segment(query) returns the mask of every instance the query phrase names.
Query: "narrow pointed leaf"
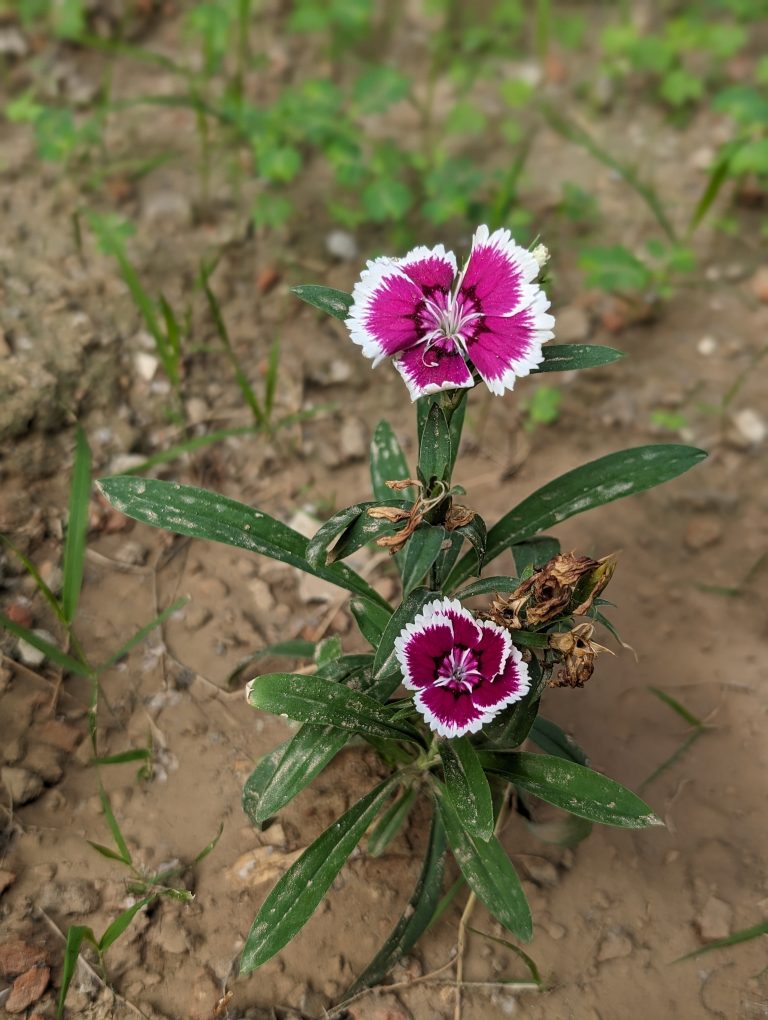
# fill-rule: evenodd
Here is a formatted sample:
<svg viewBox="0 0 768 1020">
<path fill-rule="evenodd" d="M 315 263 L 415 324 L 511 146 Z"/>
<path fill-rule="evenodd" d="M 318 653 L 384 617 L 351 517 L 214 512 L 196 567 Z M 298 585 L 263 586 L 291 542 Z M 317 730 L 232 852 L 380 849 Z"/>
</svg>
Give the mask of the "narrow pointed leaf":
<svg viewBox="0 0 768 1020">
<path fill-rule="evenodd" d="M 694 466 L 707 456 L 706 452 L 693 447 L 674 444 L 657 444 L 635 448 L 605 456 L 568 472 L 537 491 L 508 513 L 488 533 L 486 561 L 490 562 L 503 551 L 576 514 L 650 488 L 676 477 Z M 459 561 L 447 582 L 449 588 L 456 587 L 472 574 L 474 567 L 474 554 L 467 554 Z"/>
<path fill-rule="evenodd" d="M 589 759 L 583 750 L 556 724 L 538 715 L 534 722 L 529 735 L 531 740 L 542 750 L 551 755 L 585 766 L 589 766 Z"/>
<path fill-rule="evenodd" d="M 215 493 L 177 483 L 125 476 L 101 479 L 99 485 L 106 499 L 117 509 L 136 520 L 180 534 L 219 542 L 282 561 L 349 591 L 364 595 L 379 603 L 385 602 L 362 578 L 343 564 L 335 564 L 330 567 L 312 567 L 307 560 L 307 540 L 291 528 L 261 511 Z"/>
<path fill-rule="evenodd" d="M 484 768 L 499 775 L 519 788 L 553 805 L 593 822 L 627 828 L 641 828 L 662 824 L 646 803 L 629 790 L 618 783 L 581 765 L 557 757 L 520 752 L 480 752 L 481 762 Z"/>
<path fill-rule="evenodd" d="M 98 950 L 99 944 L 93 931 L 90 927 L 73 925 L 68 928 L 64 953 L 64 957 L 60 979 L 61 985 L 57 1005 L 56 1020 L 62 1020 L 65 1002 L 72 979 L 75 973 L 78 958 L 83 941 L 87 941 Z"/>
<path fill-rule="evenodd" d="M 423 742 L 420 734 L 407 724 L 393 721 L 391 712 L 367 695 L 316 677 L 276 673 L 255 678 L 247 685 L 247 700 L 252 707 L 312 724 L 335 726 L 340 729 L 377 737 Z"/>
<path fill-rule="evenodd" d="M 137 913 L 156 899 L 159 894 L 155 893 L 140 900 L 117 916 L 107 928 L 99 941 L 99 950 L 103 953 L 124 933 Z"/>
<path fill-rule="evenodd" d="M 101 782 L 99 785 L 99 794 L 102 810 L 113 838 L 121 859 L 126 865 L 132 865 L 132 858 L 124 838 L 115 817 L 107 794 Z"/>
<path fill-rule="evenodd" d="M 373 648 L 377 649 L 392 615 L 391 611 L 361 596 L 350 599 L 350 610 L 356 622 L 361 633 Z"/>
<path fill-rule="evenodd" d="M 444 787 L 438 785 L 437 804 L 454 857 L 468 885 L 492 915 L 508 930 L 527 943 L 532 937 L 532 921 L 529 907 L 519 878 L 506 852 L 495 835 L 486 843 L 466 831 Z"/>
<path fill-rule="evenodd" d="M 346 1000 L 364 988 L 379 984 L 400 959 L 411 951 L 430 924 L 440 903 L 444 870 L 445 832 L 439 815 L 436 811 L 433 816 L 428 845 L 420 874 L 415 887 L 404 912 L 391 934 L 375 957 L 344 995 Z"/>
<path fill-rule="evenodd" d="M 468 930 L 482 937 L 505 947 L 519 957 L 525 964 L 529 971 L 531 977 L 534 982 L 539 985 L 543 984 L 540 972 L 534 960 L 518 946 L 506 939 L 479 930 L 468 925 Z"/>
<path fill-rule="evenodd" d="M 501 576 L 492 576 L 480 579 L 466 586 L 455 594 L 458 599 L 463 600 L 473 596 L 491 594 L 502 594 L 511 592 L 517 589 L 521 583 L 520 578 Z"/>
<path fill-rule="evenodd" d="M 84 664 L 63 652 L 33 631 L 16 623 L 0 612 L 0 626 L 12 633 L 45 654 L 46 658 L 68 672 L 89 679 L 94 676 L 94 671 Z"/>
<path fill-rule="evenodd" d="M 370 834 L 367 846 L 368 853 L 374 857 L 381 856 L 399 832 L 406 820 L 416 797 L 416 790 L 412 787 L 408 787 L 393 802 L 385 811 Z"/>
<path fill-rule="evenodd" d="M 291 292 L 308 304 L 343 321 L 348 317 L 352 302 L 352 295 L 348 293 L 331 288 L 315 285 L 299 285 L 291 288 Z"/>
<path fill-rule="evenodd" d="M 368 516 L 367 509 L 384 505 L 401 510 L 409 504 L 390 498 L 382 503 L 372 502 L 359 503 L 341 510 L 324 523 L 308 542 L 306 557 L 312 567 L 322 567 L 351 554 L 367 543 L 380 535 L 393 533 L 395 526 L 387 520 Z"/>
<path fill-rule="evenodd" d="M 484 564 L 487 540 L 487 530 L 485 522 L 477 513 L 470 523 L 456 530 L 453 534 L 457 534 L 467 539 L 475 551 L 477 558 L 477 562 L 474 569 L 475 574 L 480 574 Z"/>
<path fill-rule="evenodd" d="M 374 659 L 373 670 L 373 686 L 369 693 L 378 700 L 383 701 L 392 695 L 399 685 L 401 680 L 400 668 L 394 652 L 395 641 L 405 626 L 413 621 L 415 617 L 428 602 L 440 597 L 440 593 L 424 588 L 418 588 L 405 598 L 393 614 L 383 634 Z"/>
<path fill-rule="evenodd" d="M 756 925 L 733 933 L 725 937 L 709 943 L 673 961 L 675 963 L 683 962 L 721 948 L 727 948 L 759 937 L 768 935 L 768 920 L 764 920 Z"/>
<path fill-rule="evenodd" d="M 517 544 L 512 547 L 512 551 L 516 569 L 518 576 L 522 577 L 528 571 L 544 565 L 561 551 L 560 541 L 549 536 L 539 536 L 528 541 Z"/>
<path fill-rule="evenodd" d="M 624 357 L 624 353 L 611 347 L 589 344 L 546 344 L 543 349 L 544 360 L 537 368 L 532 369 L 532 373 L 581 370 L 611 364 Z"/>
<path fill-rule="evenodd" d="M 262 759 L 245 783 L 242 798 L 243 809 L 253 825 L 259 828 L 279 811 L 313 780 L 341 749 L 349 738 L 349 733 L 334 727 L 305 724 L 294 736 Z"/>
<path fill-rule="evenodd" d="M 457 531 L 447 533 L 446 539 L 434 565 L 434 572 L 436 587 L 441 587 L 445 578 L 449 576 L 459 557 L 465 537 Z"/>
<path fill-rule="evenodd" d="M 409 470 L 406 458 L 390 424 L 385 420 L 380 420 L 372 437 L 370 448 L 370 469 L 373 493 L 377 501 L 385 501 L 392 498 L 393 491 L 384 483 L 395 480 L 403 480 L 409 477 Z"/>
<path fill-rule="evenodd" d="M 422 481 L 428 488 L 434 479 L 445 480 L 452 462 L 452 447 L 450 431 L 444 412 L 439 403 L 433 402 L 430 408 L 420 436 L 418 470 Z"/>
<path fill-rule="evenodd" d="M 501 749 L 514 749 L 520 746 L 528 737 L 540 707 L 540 694 L 532 683 L 532 689 L 526 694 L 522 700 L 508 707 L 488 725 L 484 729 L 484 734 L 489 742 Z"/>
<path fill-rule="evenodd" d="M 254 970 L 281 950 L 301 929 L 315 910 L 388 796 L 393 780 L 389 778 L 361 799 L 313 842 L 275 885 L 259 911 L 248 934 L 240 962 L 240 972 L 244 974 Z"/>
<path fill-rule="evenodd" d="M 413 534 L 406 544 L 402 570 L 402 579 L 404 595 L 408 595 L 424 580 L 440 553 L 445 536 L 445 529 L 440 526 L 422 525 Z"/>
<path fill-rule="evenodd" d="M 444 770 L 446 787 L 454 808 L 464 828 L 472 835 L 484 841 L 488 841 L 493 833 L 494 815 L 490 787 L 476 753 L 468 738 L 462 737 L 450 741 L 440 740 L 439 751 Z"/>
<path fill-rule="evenodd" d="M 88 509 L 91 486 L 91 452 L 83 429 L 78 425 L 76 432 L 76 445 L 73 471 L 70 488 L 68 520 L 63 561 L 62 609 L 68 624 L 73 621 L 76 613 L 82 582 L 88 521 Z"/>
<path fill-rule="evenodd" d="M 182 596 L 164 610 L 150 622 L 144 626 L 103 663 L 97 667 L 96 672 L 100 673 L 110 668 L 118 662 L 134 648 L 146 639 L 149 634 L 186 605 L 189 600 L 189 596 Z"/>
</svg>

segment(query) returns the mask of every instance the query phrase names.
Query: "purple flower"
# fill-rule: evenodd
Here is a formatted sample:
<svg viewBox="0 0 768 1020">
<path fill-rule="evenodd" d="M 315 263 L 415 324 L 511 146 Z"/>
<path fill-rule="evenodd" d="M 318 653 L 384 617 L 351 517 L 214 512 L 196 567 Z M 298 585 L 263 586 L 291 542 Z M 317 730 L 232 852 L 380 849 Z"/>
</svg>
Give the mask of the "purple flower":
<svg viewBox="0 0 768 1020">
<path fill-rule="evenodd" d="M 528 669 L 507 631 L 490 621 L 478 621 L 456 600 L 446 598 L 428 603 L 412 622 L 406 626 L 395 641 L 395 652 L 402 669 L 405 687 L 415 691 L 414 704 L 432 729 L 442 736 L 450 738 L 477 731 L 496 716 L 503 708 L 523 697 L 529 689 Z"/>
<path fill-rule="evenodd" d="M 446 389 L 473 386 L 472 365 L 491 391 L 500 395 L 542 361 L 542 344 L 553 336 L 554 318 L 546 313 L 550 303 L 536 281 L 541 268 L 537 255 L 517 245 L 506 228 L 490 234 L 487 226 L 478 227 L 473 238 L 470 256 L 459 274 L 455 257 L 440 244 L 434 248 L 417 247 L 402 258 L 380 257 L 368 263 L 353 291 L 353 302 L 346 323 L 352 339 L 376 365 L 390 357 L 406 383 L 412 399 Z"/>
</svg>

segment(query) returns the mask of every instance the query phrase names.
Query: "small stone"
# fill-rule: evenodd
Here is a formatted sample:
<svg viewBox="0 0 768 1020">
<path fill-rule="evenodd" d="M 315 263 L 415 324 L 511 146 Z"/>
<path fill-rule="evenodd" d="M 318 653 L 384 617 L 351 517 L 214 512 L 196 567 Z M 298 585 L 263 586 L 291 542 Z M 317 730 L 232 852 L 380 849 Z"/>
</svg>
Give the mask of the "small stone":
<svg viewBox="0 0 768 1020">
<path fill-rule="evenodd" d="M 141 351 L 136 353 L 134 360 L 137 372 L 141 378 L 148 382 L 153 380 L 159 366 L 159 359 L 150 353 Z"/>
<path fill-rule="evenodd" d="M 259 611 L 265 613 L 274 608 L 275 601 L 270 588 L 261 578 L 255 578 L 249 582 L 248 587 L 251 593 L 255 608 Z"/>
<path fill-rule="evenodd" d="M 193 216 L 192 206 L 185 194 L 181 191 L 164 187 L 151 192 L 143 196 L 141 215 L 146 222 L 153 225 L 163 224 L 179 227 L 186 227 L 191 224 Z"/>
<path fill-rule="evenodd" d="M 114 475 L 129 473 L 144 463 L 148 459 L 146 455 L 134 453 L 121 453 L 113 457 L 108 466 L 108 473 Z"/>
<path fill-rule="evenodd" d="M 34 728 L 34 734 L 35 738 L 64 752 L 70 754 L 78 747 L 84 735 L 80 730 L 60 720 L 50 719 Z"/>
<path fill-rule="evenodd" d="M 557 869 L 553 863 L 541 857 L 525 855 L 522 859 L 523 867 L 530 878 L 539 885 L 544 886 L 553 887 L 557 885 L 559 880 Z"/>
<path fill-rule="evenodd" d="M 761 444 L 768 434 L 768 427 L 764 419 L 754 410 L 750 408 L 744 408 L 733 416 L 733 425 L 737 433 L 744 441 L 747 446 L 756 446 Z"/>
<path fill-rule="evenodd" d="M 211 618 L 212 614 L 208 608 L 200 604 L 192 603 L 185 608 L 184 613 L 184 625 L 187 630 L 194 632 L 202 628 Z"/>
<path fill-rule="evenodd" d="M 287 840 L 283 826 L 279 821 L 271 825 L 259 835 L 262 843 L 269 846 L 281 847 L 285 847 Z"/>
<path fill-rule="evenodd" d="M 723 528 L 719 519 L 708 515 L 699 515 L 692 518 L 689 523 L 684 536 L 684 543 L 689 550 L 697 552 L 717 543 L 722 536 Z"/>
<path fill-rule="evenodd" d="M 29 750 L 23 762 L 24 767 L 40 776 L 46 784 L 51 785 L 57 783 L 62 779 L 63 771 L 59 757 L 60 753 L 56 748 L 46 744 L 35 744 Z"/>
<path fill-rule="evenodd" d="M 50 967 L 34 967 L 15 979 L 11 992 L 5 1004 L 5 1008 L 8 1013 L 21 1013 L 42 997 L 50 980 Z"/>
<path fill-rule="evenodd" d="M 321 386 L 328 386 L 341 385 L 347 383 L 352 376 L 352 367 L 348 360 L 340 359 L 334 359 L 329 363 L 320 365 L 312 368 L 310 374 L 311 381 Z"/>
<path fill-rule="evenodd" d="M 46 884 L 41 891 L 39 898 L 39 904 L 43 909 L 48 910 L 59 916 L 82 916 L 90 914 L 97 910 L 101 901 L 100 896 L 93 884 L 83 879 L 74 879 L 67 882 L 54 882 Z"/>
<path fill-rule="evenodd" d="M 768 266 L 762 266 L 755 272 L 750 281 L 750 288 L 752 292 L 758 300 L 764 303 L 768 303 Z"/>
<path fill-rule="evenodd" d="M 17 648 L 20 661 L 26 665 L 32 667 L 39 667 L 45 661 L 46 657 L 45 653 L 25 640 L 20 638 L 17 643 Z M 55 644 L 56 638 L 48 631 L 41 628 L 36 628 L 31 632 L 50 644 Z"/>
<path fill-rule="evenodd" d="M 348 418 L 343 423 L 339 433 L 339 448 L 343 459 L 349 461 L 362 460 L 367 456 L 368 448 L 368 438 L 365 426 L 361 420 L 354 418 Z"/>
<path fill-rule="evenodd" d="M 346 231 L 338 229 L 329 232 L 326 236 L 325 241 L 326 249 L 330 255 L 342 261 L 354 261 L 358 256 L 359 250 L 357 242 L 353 235 Z"/>
<path fill-rule="evenodd" d="M 203 398 L 193 397 L 186 402 L 186 414 L 189 424 L 194 425 L 200 424 L 208 420 L 210 413 L 210 409 L 208 404 Z"/>
<path fill-rule="evenodd" d="M 710 357 L 718 350 L 718 343 L 716 339 L 710 336 L 704 336 L 697 343 L 697 352 L 704 357 Z"/>
<path fill-rule="evenodd" d="M 5 57 L 9 57 L 22 58 L 27 55 L 29 49 L 28 44 L 25 38 L 17 28 L 13 26 L 4 25 L 0 30 L 0 56 Z"/>
<path fill-rule="evenodd" d="M 148 548 L 135 540 L 130 540 L 123 543 L 114 553 L 114 559 L 118 562 L 128 565 L 141 566 L 145 564 L 149 554 Z"/>
<path fill-rule="evenodd" d="M 21 761 L 25 753 L 26 745 L 23 737 L 19 735 L 15 735 L 6 742 L 2 752 L 2 756 L 6 764 L 13 765 Z"/>
<path fill-rule="evenodd" d="M 713 895 L 708 898 L 695 922 L 703 941 L 712 941 L 725 938 L 730 934 L 733 912 L 730 905 Z"/>
<path fill-rule="evenodd" d="M 553 940 L 559 941 L 563 939 L 567 933 L 567 929 L 562 925 L 556 922 L 550 922 L 544 926 L 547 933 Z"/>
<path fill-rule="evenodd" d="M 258 273 L 256 280 L 256 285 L 257 289 L 260 294 L 268 294 L 276 285 L 280 279 L 280 274 L 277 268 L 273 266 L 267 266 Z"/>
<path fill-rule="evenodd" d="M 23 767 L 6 767 L 1 770 L 2 781 L 9 793 L 14 805 L 22 805 L 36 799 L 41 793 L 43 789 L 43 781 L 40 776 Z"/>
<path fill-rule="evenodd" d="M 589 318 L 584 310 L 576 305 L 571 305 L 559 310 L 557 318 L 557 343 L 568 343 L 584 341 L 588 338 L 590 330 Z"/>
<path fill-rule="evenodd" d="M 7 978 L 13 978 L 36 966 L 44 964 L 46 960 L 45 950 L 40 947 L 33 945 L 21 939 L 15 938 L 0 944 L 0 974 Z"/>
<path fill-rule="evenodd" d="M 300 576 L 298 587 L 298 595 L 300 600 L 305 604 L 309 604 L 315 602 L 327 602 L 332 600 L 337 595 L 337 590 L 333 585 L 314 576 L 302 572 Z"/>
<path fill-rule="evenodd" d="M 630 956 L 633 950 L 633 943 L 626 933 L 619 931 L 612 931 L 607 933 L 601 942 L 598 950 L 597 957 L 598 962 L 605 962 L 613 959 L 622 958 Z"/>
<path fill-rule="evenodd" d="M 0 869 L 0 896 L 16 881 L 16 874 L 6 869 Z"/>
<path fill-rule="evenodd" d="M 7 607 L 6 614 L 10 620 L 19 625 L 28 629 L 32 628 L 34 621 L 34 616 L 32 612 L 29 599 L 22 597 L 14 601 Z"/>
<path fill-rule="evenodd" d="M 254 887 L 274 881 L 281 876 L 300 855 L 302 851 L 286 852 L 274 846 L 268 845 L 257 847 L 241 855 L 227 871 L 226 876 L 229 882 L 236 887 Z"/>
</svg>

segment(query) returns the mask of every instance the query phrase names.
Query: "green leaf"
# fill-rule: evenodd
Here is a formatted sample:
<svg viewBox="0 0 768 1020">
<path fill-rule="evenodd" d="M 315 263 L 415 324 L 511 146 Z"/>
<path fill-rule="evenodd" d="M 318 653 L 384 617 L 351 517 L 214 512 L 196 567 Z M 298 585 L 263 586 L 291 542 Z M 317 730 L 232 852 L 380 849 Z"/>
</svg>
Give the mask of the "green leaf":
<svg viewBox="0 0 768 1020">
<path fill-rule="evenodd" d="M 468 585 L 456 593 L 456 597 L 461 600 L 480 595 L 512 592 L 518 588 L 521 582 L 520 578 L 501 576 L 491 576 L 479 580 Z"/>
<path fill-rule="evenodd" d="M 525 964 L 533 981 L 540 986 L 543 984 L 540 972 L 534 960 L 518 946 L 508 940 L 474 928 L 468 925 L 468 930 L 488 940 L 503 946 L 519 957 Z"/>
<path fill-rule="evenodd" d="M 587 767 L 590 761 L 584 751 L 556 724 L 538 715 L 533 724 L 529 736 L 538 747 L 546 753 Z"/>
<path fill-rule="evenodd" d="M 475 572 L 479 574 L 481 571 L 484 563 L 487 540 L 487 530 L 485 522 L 479 514 L 475 514 L 474 518 L 466 525 L 456 529 L 453 533 L 461 536 L 467 539 L 473 548 L 477 557 L 477 568 Z"/>
<path fill-rule="evenodd" d="M 99 944 L 91 927 L 75 925 L 68 927 L 61 976 L 61 985 L 57 1005 L 56 1020 L 62 1020 L 65 1002 L 72 979 L 74 975 L 81 946 L 84 941 L 90 942 L 98 952 Z"/>
<path fill-rule="evenodd" d="M 386 605 L 381 596 L 353 571 L 341 563 L 328 567 L 312 567 L 307 561 L 307 540 L 291 528 L 261 511 L 215 493 L 177 483 L 123 476 L 101 479 L 98 484 L 107 500 L 128 516 L 156 527 L 165 528 L 176 533 L 219 542 L 282 561 L 346 589 Z"/>
<path fill-rule="evenodd" d="M 63 562 L 62 608 L 66 620 L 69 624 L 74 620 L 79 599 L 84 566 L 86 539 L 88 527 L 88 509 L 91 485 L 91 452 L 83 429 L 78 424 L 76 432 L 76 443 L 74 465 L 70 487 L 68 520 Z"/>
<path fill-rule="evenodd" d="M 428 491 L 435 480 L 442 481 L 447 479 L 452 458 L 451 435 L 444 411 L 438 402 L 433 402 L 430 407 L 420 436 L 418 474 Z"/>
<path fill-rule="evenodd" d="M 594 246 L 582 249 L 579 259 L 579 266 L 585 273 L 587 286 L 611 293 L 626 293 L 633 294 L 647 290 L 652 285 L 652 274 L 648 266 L 630 251 L 622 245 Z"/>
<path fill-rule="evenodd" d="M 405 626 L 412 621 L 428 602 L 440 597 L 440 593 L 424 588 L 419 588 L 406 597 L 393 614 L 383 634 L 374 659 L 373 670 L 374 683 L 370 693 L 379 700 L 386 700 L 399 686 L 401 679 L 400 668 L 394 650 L 395 641 Z"/>
<path fill-rule="evenodd" d="M 396 963 L 413 948 L 429 926 L 437 911 L 440 901 L 444 870 L 445 834 L 439 814 L 434 812 L 428 843 L 422 868 L 414 890 L 400 919 L 381 949 L 345 994 L 345 999 L 349 999 L 362 989 L 379 984 Z"/>
<path fill-rule="evenodd" d="M 552 558 L 560 553 L 560 542 L 556 539 L 546 536 L 542 536 L 514 545 L 512 549 L 516 569 L 521 578 L 529 575 L 533 568 L 544 566 Z"/>
<path fill-rule="evenodd" d="M 464 536 L 458 531 L 448 532 L 434 566 L 435 587 L 441 588 L 444 580 L 450 573 L 457 561 L 464 543 Z"/>
<path fill-rule="evenodd" d="M 400 500 L 391 498 L 382 502 L 366 502 L 353 505 L 338 512 L 322 525 L 309 542 L 306 553 L 307 561 L 313 568 L 320 568 L 333 563 L 352 554 L 373 539 L 381 535 L 393 532 L 394 526 L 389 520 L 368 516 L 368 509 L 382 506 L 403 509 L 410 505 Z"/>
<path fill-rule="evenodd" d="M 529 666 L 532 681 L 531 688 L 522 700 L 504 709 L 483 731 L 486 738 L 491 744 L 504 749 L 518 748 L 528 737 L 540 707 L 540 692 L 534 678 L 535 674 L 540 672 L 540 667 L 532 662 Z"/>
<path fill-rule="evenodd" d="M 22 639 L 45 654 L 46 658 L 68 672 L 91 680 L 95 674 L 91 668 L 68 655 L 34 632 L 16 623 L 0 612 L 0 626 Z"/>
<path fill-rule="evenodd" d="M 303 722 L 334 726 L 340 729 L 377 737 L 423 742 L 419 733 L 407 724 L 393 721 L 391 713 L 370 696 L 312 676 L 276 673 L 255 678 L 247 685 L 247 700 L 252 707 Z"/>
<path fill-rule="evenodd" d="M 439 751 L 443 766 L 447 791 L 457 815 L 466 831 L 472 835 L 487 842 L 493 834 L 494 816 L 490 787 L 471 742 L 466 736 L 449 741 L 441 740 L 439 744 Z"/>
<path fill-rule="evenodd" d="M 529 907 L 518 876 L 499 840 L 494 836 L 487 842 L 478 839 L 464 829 L 447 792 L 439 783 L 437 787 L 437 804 L 453 854 L 460 869 L 470 888 L 489 911 L 505 928 L 527 943 L 532 937 L 532 921 Z"/>
<path fill-rule="evenodd" d="M 422 525 L 416 529 L 407 542 L 403 563 L 403 573 L 402 577 L 404 594 L 409 595 L 425 578 L 440 553 L 445 536 L 445 530 L 442 526 Z"/>
<path fill-rule="evenodd" d="M 98 947 L 100 952 L 104 953 L 126 930 L 137 913 L 156 899 L 159 894 L 155 893 L 140 900 L 118 915 L 107 928 L 99 941 Z"/>
<path fill-rule="evenodd" d="M 323 667 L 340 659 L 343 653 L 341 638 L 337 635 L 333 635 L 320 641 L 316 648 L 314 658 L 315 662 L 318 667 Z"/>
<path fill-rule="evenodd" d="M 416 790 L 412 787 L 407 787 L 392 803 L 383 814 L 370 834 L 367 849 L 370 856 L 378 857 L 385 851 L 396 836 L 404 824 L 416 798 Z"/>
<path fill-rule="evenodd" d="M 370 219 L 376 223 L 399 220 L 406 214 L 413 204 L 413 195 L 407 186 L 395 178 L 383 176 L 369 183 L 363 190 L 361 197 L 363 205 Z"/>
<path fill-rule="evenodd" d="M 270 893 L 256 916 L 247 937 L 240 963 L 240 974 L 250 973 L 277 953 L 297 934 L 312 914 L 388 796 L 393 782 L 391 778 L 386 780 L 359 801 L 314 841 L 280 879 Z"/>
<path fill-rule="evenodd" d="M 682 705 L 680 702 L 664 691 L 650 685 L 649 690 L 658 698 L 691 726 L 700 729 L 705 728 L 705 723 Z"/>
<path fill-rule="evenodd" d="M 392 614 L 390 610 L 385 609 L 376 603 L 360 596 L 350 599 L 350 610 L 356 622 L 361 633 L 373 648 L 377 649 L 383 634 L 390 620 Z"/>
<path fill-rule="evenodd" d="M 519 788 L 538 797 L 548 803 L 593 822 L 627 828 L 640 828 L 663 824 L 643 801 L 629 790 L 612 780 L 581 765 L 560 758 L 523 752 L 480 752 L 480 759 L 484 768 L 499 775 Z"/>
<path fill-rule="evenodd" d="M 768 920 L 764 920 L 756 925 L 747 929 L 743 929 L 720 939 L 716 940 L 673 961 L 677 963 L 692 959 L 715 950 L 732 946 L 763 936 L 768 935 Z"/>
<path fill-rule="evenodd" d="M 707 456 L 706 452 L 692 447 L 674 444 L 659 444 L 638 447 L 598 458 L 559 477 L 534 493 L 503 517 L 488 532 L 486 562 L 490 562 L 503 551 L 576 514 L 650 488 L 676 477 L 693 467 Z M 474 565 L 474 554 L 462 557 L 445 585 L 450 591 L 471 575 Z"/>
<path fill-rule="evenodd" d="M 395 68 L 384 65 L 372 65 L 365 68 L 354 84 L 353 99 L 358 106 L 361 114 L 366 115 L 384 112 L 390 106 L 408 95 L 411 83 L 407 76 Z"/>
<path fill-rule="evenodd" d="M 91 766 L 103 766 L 130 763 L 137 761 L 142 761 L 146 762 L 152 759 L 152 752 L 151 748 L 146 747 L 134 749 L 108 756 L 96 757 L 91 758 L 88 763 Z"/>
<path fill-rule="evenodd" d="M 330 759 L 321 756 L 320 765 L 315 769 L 311 745 L 319 740 L 321 735 L 330 736 L 331 728 L 303 726 L 293 738 L 285 742 L 263 757 L 245 782 L 242 797 L 242 807 L 252 824 L 259 828 L 308 784 Z M 338 746 L 333 750 L 334 755 L 346 743 L 346 735 L 335 729 Z M 302 766 L 296 775 L 295 766 L 297 761 L 307 764 L 307 779 Z M 280 772 L 287 764 L 287 775 Z M 321 747 L 325 754 L 327 740 Z M 295 741 L 298 746 L 291 748 Z"/>
<path fill-rule="evenodd" d="M 123 836 L 112 810 L 111 804 L 102 784 L 99 782 L 99 794 L 102 810 L 106 820 L 121 859 L 124 863 L 130 866 L 132 865 L 132 857 Z"/>
<path fill-rule="evenodd" d="M 316 285 L 299 285 L 291 288 L 291 292 L 308 304 L 343 321 L 348 317 L 352 302 L 352 295 L 335 289 Z"/>
<path fill-rule="evenodd" d="M 406 479 L 410 476 L 407 461 L 400 445 L 389 423 L 382 419 L 378 424 L 372 438 L 370 448 L 370 469 L 373 493 L 377 501 L 385 501 L 392 498 L 392 490 L 386 486 L 385 481 Z"/>
<path fill-rule="evenodd" d="M 240 679 L 243 672 L 254 662 L 270 656 L 283 656 L 289 658 L 313 660 L 317 645 L 313 642 L 300 639 L 290 639 L 283 642 L 278 642 L 251 653 L 240 661 L 232 672 L 227 676 L 227 683 L 230 687 Z"/>
</svg>

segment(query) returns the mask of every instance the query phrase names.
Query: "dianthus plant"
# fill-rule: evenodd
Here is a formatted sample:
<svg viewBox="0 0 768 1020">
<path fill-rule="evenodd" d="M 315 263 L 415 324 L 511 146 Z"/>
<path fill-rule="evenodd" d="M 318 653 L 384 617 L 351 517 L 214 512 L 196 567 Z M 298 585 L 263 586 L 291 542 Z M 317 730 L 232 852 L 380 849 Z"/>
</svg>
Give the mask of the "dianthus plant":
<svg viewBox="0 0 768 1020">
<path fill-rule="evenodd" d="M 416 410 L 416 461 L 410 465 L 389 422 L 379 422 L 369 450 L 373 499 L 341 509 L 309 540 L 265 512 L 209 492 L 170 482 L 123 477 L 102 480 L 103 492 L 118 509 L 142 522 L 276 559 L 345 589 L 366 651 L 344 652 L 336 637 L 314 649 L 313 671 L 259 675 L 245 689 L 253 708 L 281 715 L 302 724 L 287 740 L 259 761 L 244 787 L 243 808 L 255 826 L 262 827 L 317 776 L 350 740 L 368 742 L 381 759 L 381 781 L 308 846 L 272 889 L 253 922 L 242 953 L 241 971 L 253 971 L 283 948 L 310 918 L 347 859 L 368 831 L 368 853 L 380 854 L 406 823 L 418 797 L 431 804 L 431 825 L 417 882 L 394 930 L 349 992 L 380 982 L 399 957 L 411 949 L 440 909 L 448 863 L 475 896 L 512 936 L 527 942 L 532 936 L 531 914 L 519 879 L 500 837 L 501 821 L 514 810 L 534 820 L 543 801 L 581 820 L 567 831 L 583 835 L 593 822 L 634 829 L 659 823 L 652 810 L 633 793 L 588 767 L 583 751 L 539 711 L 546 688 L 580 688 L 590 677 L 601 646 L 592 639 L 596 625 L 610 628 L 601 595 L 616 566 L 611 554 L 598 559 L 561 552 L 557 541 L 541 532 L 573 515 L 681 475 L 705 454 L 681 445 L 650 445 L 610 454 L 565 474 L 521 500 L 489 528 L 482 511 L 454 480 L 466 407 L 475 387 L 484 385 L 501 397 L 529 373 L 582 369 L 615 361 L 619 353 L 600 346 L 548 344 L 555 327 L 540 277 L 548 255 L 543 247 L 531 252 L 515 244 L 507 231 L 479 227 L 462 270 L 442 246 L 369 262 L 351 294 L 316 286 L 294 288 L 301 299 L 345 322 L 351 339 L 376 365 L 391 363 L 404 380 Z M 394 606 L 343 560 L 372 542 L 389 551 L 401 598 Z M 513 574 L 486 572 L 490 564 L 509 551 Z M 506 846 L 514 846 L 514 824 L 504 832 Z"/>
</svg>

